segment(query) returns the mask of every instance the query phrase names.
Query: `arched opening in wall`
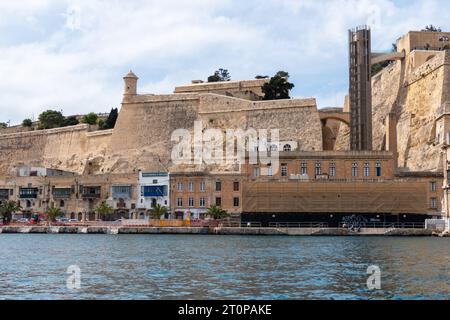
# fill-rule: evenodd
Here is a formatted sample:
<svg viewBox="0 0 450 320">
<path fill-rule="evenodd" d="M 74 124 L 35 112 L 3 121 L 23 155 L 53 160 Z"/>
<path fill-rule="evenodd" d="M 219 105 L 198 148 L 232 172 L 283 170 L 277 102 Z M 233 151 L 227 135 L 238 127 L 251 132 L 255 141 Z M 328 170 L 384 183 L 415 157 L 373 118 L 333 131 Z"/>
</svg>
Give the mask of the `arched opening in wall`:
<svg viewBox="0 0 450 320">
<path fill-rule="evenodd" d="M 332 129 L 331 128 L 327 126 L 323 126 L 322 128 L 323 146 L 323 150 L 326 151 L 330 151 L 334 150 L 334 148 L 336 141 L 336 136 Z"/>
<path fill-rule="evenodd" d="M 72 211 L 70 218 L 71 219 L 76 219 L 76 214 L 73 212 Z"/>
<path fill-rule="evenodd" d="M 88 217 L 89 215 L 89 221 L 95 221 L 95 212 L 89 212 Z"/>
<path fill-rule="evenodd" d="M 289 144 L 287 144 L 283 146 L 283 151 L 286 152 L 290 152 L 292 149 L 291 145 Z"/>
<path fill-rule="evenodd" d="M 82 221 L 83 219 L 83 215 L 80 211 L 78 214 L 78 221 Z"/>
<path fill-rule="evenodd" d="M 345 137 L 339 137 L 339 133 L 343 134 L 345 129 L 349 125 L 344 121 L 340 119 L 330 118 L 322 120 L 322 133 L 323 151 L 332 151 L 337 149 L 341 150 L 345 150 L 350 148 L 345 146 L 341 146 L 341 144 L 346 145 Z"/>
<path fill-rule="evenodd" d="M 115 212 L 114 219 L 114 220 L 121 219 L 127 219 L 129 216 L 129 212 L 126 210 L 118 210 Z"/>
</svg>

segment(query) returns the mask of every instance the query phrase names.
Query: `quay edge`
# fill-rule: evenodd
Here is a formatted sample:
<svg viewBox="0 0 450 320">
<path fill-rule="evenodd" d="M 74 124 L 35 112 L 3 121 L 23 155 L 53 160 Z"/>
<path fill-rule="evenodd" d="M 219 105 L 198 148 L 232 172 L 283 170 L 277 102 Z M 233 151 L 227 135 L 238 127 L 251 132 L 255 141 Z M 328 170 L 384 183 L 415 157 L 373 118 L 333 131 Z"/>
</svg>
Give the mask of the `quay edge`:
<svg viewBox="0 0 450 320">
<path fill-rule="evenodd" d="M 356 232 L 340 228 L 251 228 L 225 227 L 219 228 L 197 227 L 79 227 L 67 226 L 55 227 L 35 226 L 31 227 L 9 226 L 0 227 L 0 234 L 103 234 L 107 235 L 128 234 L 162 234 L 223 235 L 269 236 L 433 236 L 433 231 L 424 229 L 404 229 L 382 228 L 361 229 L 360 232 Z"/>
</svg>

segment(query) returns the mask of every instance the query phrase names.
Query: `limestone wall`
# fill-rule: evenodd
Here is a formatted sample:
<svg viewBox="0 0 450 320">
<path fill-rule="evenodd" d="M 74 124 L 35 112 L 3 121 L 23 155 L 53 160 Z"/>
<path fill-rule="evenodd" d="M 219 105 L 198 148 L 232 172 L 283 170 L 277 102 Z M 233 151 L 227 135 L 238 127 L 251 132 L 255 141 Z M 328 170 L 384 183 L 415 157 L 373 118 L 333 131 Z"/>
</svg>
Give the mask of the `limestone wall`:
<svg viewBox="0 0 450 320">
<path fill-rule="evenodd" d="M 156 171 L 176 171 L 189 170 L 185 167 L 174 166 L 171 160 L 171 152 L 175 142 L 171 142 L 171 134 L 178 129 L 187 129 L 193 134 L 195 120 L 202 120 L 204 128 L 231 129 L 280 129 L 280 140 L 285 141 L 297 141 L 301 149 L 307 151 L 322 150 L 322 137 L 320 121 L 314 99 L 258 102 L 235 98 L 216 94 L 203 93 L 199 94 L 181 94 L 154 96 L 155 95 L 127 97 L 121 111 L 108 148 L 105 157 L 97 159 L 93 165 L 100 172 L 129 172 L 133 170 Z M 203 167 L 195 167 L 190 170 L 203 170 Z M 221 168 L 227 171 L 231 168 Z M 213 170 L 221 170 L 214 167 Z"/>
<path fill-rule="evenodd" d="M 70 127 L 47 130 L 0 135 L 0 175 L 6 175 L 12 173 L 16 167 L 22 165 L 53 168 L 80 173 L 85 172 L 85 166 L 88 162 L 90 158 L 94 158 L 98 155 L 104 154 L 106 145 L 108 145 L 111 132 L 103 132 L 98 135 L 89 137 L 89 125 L 79 125 Z"/>
<path fill-rule="evenodd" d="M 448 133 L 436 131 L 436 119 L 450 108 L 450 55 L 448 51 L 440 51 L 436 56 L 425 63 L 409 72 L 407 67 L 410 55 L 403 61 L 399 61 L 386 68 L 372 79 L 373 109 L 373 144 L 374 150 L 384 150 L 386 145 L 386 118 L 391 111 L 397 115 L 398 152 L 399 152 L 398 166 L 408 171 L 441 171 L 440 145 L 444 140 L 438 141 L 437 136 L 444 137 Z M 349 129 L 345 127 L 340 130 L 336 145 L 336 150 L 349 150 Z"/>
</svg>

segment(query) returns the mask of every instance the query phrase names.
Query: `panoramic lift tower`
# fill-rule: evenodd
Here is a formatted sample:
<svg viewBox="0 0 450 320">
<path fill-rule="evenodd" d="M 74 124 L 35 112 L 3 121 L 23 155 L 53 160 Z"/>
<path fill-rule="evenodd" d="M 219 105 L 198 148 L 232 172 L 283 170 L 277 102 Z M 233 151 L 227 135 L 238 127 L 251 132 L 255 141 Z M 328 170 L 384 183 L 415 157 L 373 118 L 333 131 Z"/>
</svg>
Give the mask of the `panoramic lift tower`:
<svg viewBox="0 0 450 320">
<path fill-rule="evenodd" d="M 372 150 L 372 101 L 371 78 L 371 30 L 367 27 L 359 27 L 349 31 L 349 68 L 350 82 L 349 92 L 350 114 L 350 146 L 352 151 Z"/>
</svg>

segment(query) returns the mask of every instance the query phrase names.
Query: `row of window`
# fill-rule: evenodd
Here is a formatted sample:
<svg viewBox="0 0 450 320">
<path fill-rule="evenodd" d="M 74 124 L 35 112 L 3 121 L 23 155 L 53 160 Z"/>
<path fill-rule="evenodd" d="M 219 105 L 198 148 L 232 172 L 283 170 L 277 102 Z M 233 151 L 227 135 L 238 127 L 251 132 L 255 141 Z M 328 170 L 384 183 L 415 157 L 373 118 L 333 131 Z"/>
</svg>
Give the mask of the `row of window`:
<svg viewBox="0 0 450 320">
<path fill-rule="evenodd" d="M 330 177 L 336 177 L 336 165 L 334 162 L 330 162 L 328 173 Z M 302 162 L 300 168 L 300 175 L 308 175 L 308 166 L 307 162 Z M 280 173 L 282 177 L 288 177 L 288 164 L 281 164 Z M 352 164 L 352 177 L 358 177 L 359 173 L 359 166 L 356 162 Z M 316 162 L 315 167 L 315 175 L 321 175 L 323 171 L 322 170 L 322 162 Z M 380 177 L 382 176 L 382 170 L 381 163 L 376 163 L 375 170 L 375 176 Z M 363 172 L 365 177 L 370 177 L 370 165 L 368 162 L 364 164 Z M 257 177 L 261 175 L 261 169 L 258 167 L 253 167 L 253 176 Z M 270 165 L 267 169 L 267 176 L 273 176 L 273 169 Z"/>
<path fill-rule="evenodd" d="M 199 208 L 206 208 L 207 204 L 206 198 L 202 197 L 201 197 L 197 200 L 193 197 L 189 197 L 188 200 L 187 206 L 190 207 L 197 207 L 197 203 Z M 240 205 L 240 198 L 238 197 L 234 197 L 233 200 L 233 206 L 235 207 L 239 207 Z M 180 197 L 176 199 L 176 206 L 179 207 L 183 207 L 183 198 Z M 221 205 L 222 207 L 222 198 L 220 197 L 216 197 L 215 200 L 215 205 L 220 207 Z"/>
<path fill-rule="evenodd" d="M 222 182 L 220 181 L 216 181 L 215 186 L 215 191 L 217 192 L 221 192 L 222 190 Z M 233 183 L 233 191 L 236 192 L 240 191 L 240 182 L 236 181 L 234 182 Z M 199 188 L 200 192 L 206 192 L 206 184 L 204 181 L 200 182 Z M 195 183 L 193 182 L 189 182 L 188 185 L 188 191 L 191 192 L 195 192 Z M 184 184 L 182 182 L 178 182 L 177 185 L 177 191 L 179 192 L 183 192 L 184 188 Z"/>
</svg>

